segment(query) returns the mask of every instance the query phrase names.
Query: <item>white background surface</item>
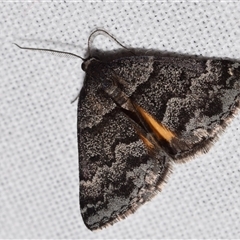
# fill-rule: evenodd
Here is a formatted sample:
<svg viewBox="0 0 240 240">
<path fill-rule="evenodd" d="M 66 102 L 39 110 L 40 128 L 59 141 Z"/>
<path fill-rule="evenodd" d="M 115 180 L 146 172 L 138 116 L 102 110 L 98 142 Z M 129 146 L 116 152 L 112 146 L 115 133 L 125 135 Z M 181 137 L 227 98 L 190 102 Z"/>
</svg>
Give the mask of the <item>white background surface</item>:
<svg viewBox="0 0 240 240">
<path fill-rule="evenodd" d="M 157 49 L 197 55 L 234 58 L 240 60 L 240 3 L 191 3 L 129 2 L 115 3 L 100 2 L 44 3 L 38 0 L 26 3 L 0 3 L 0 212 L 0 238 L 76 239 L 127 238 L 240 238 L 239 220 L 240 216 L 240 166 L 239 162 L 240 152 L 240 119 L 239 114 L 209 153 L 201 156 L 183 165 L 175 166 L 174 171 L 163 191 L 149 203 L 140 208 L 136 213 L 111 227 L 92 233 L 85 227 L 80 215 L 78 192 L 78 163 L 76 122 L 77 118 L 77 102 L 69 104 L 79 92 L 84 76 L 79 59 L 62 57 L 46 53 L 20 50 L 12 42 L 31 47 L 41 47 L 73 52 L 86 57 L 88 35 L 97 28 L 103 28 L 113 35 L 126 46 Z M 96 47 L 105 50 L 118 46 L 107 38 L 98 36 L 95 41 Z"/>
</svg>

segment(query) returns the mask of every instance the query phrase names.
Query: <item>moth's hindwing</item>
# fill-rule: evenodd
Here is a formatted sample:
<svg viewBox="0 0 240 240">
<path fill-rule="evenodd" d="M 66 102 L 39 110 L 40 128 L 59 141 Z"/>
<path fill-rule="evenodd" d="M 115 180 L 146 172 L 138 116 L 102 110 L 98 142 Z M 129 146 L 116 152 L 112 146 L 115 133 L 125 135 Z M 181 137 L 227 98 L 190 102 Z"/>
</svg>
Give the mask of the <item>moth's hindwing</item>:
<svg viewBox="0 0 240 240">
<path fill-rule="evenodd" d="M 172 162 L 184 161 L 199 151 L 206 151 L 216 138 L 222 131 L 239 107 L 240 83 L 240 65 L 231 61 L 206 59 L 168 57 L 139 57 L 135 56 L 104 62 L 93 59 L 85 61 L 86 76 L 79 100 L 78 115 L 79 162 L 80 170 L 80 204 L 82 216 L 87 227 L 92 230 L 111 224 L 133 212 L 141 205 L 152 198 L 161 188 L 171 170 Z"/>
</svg>

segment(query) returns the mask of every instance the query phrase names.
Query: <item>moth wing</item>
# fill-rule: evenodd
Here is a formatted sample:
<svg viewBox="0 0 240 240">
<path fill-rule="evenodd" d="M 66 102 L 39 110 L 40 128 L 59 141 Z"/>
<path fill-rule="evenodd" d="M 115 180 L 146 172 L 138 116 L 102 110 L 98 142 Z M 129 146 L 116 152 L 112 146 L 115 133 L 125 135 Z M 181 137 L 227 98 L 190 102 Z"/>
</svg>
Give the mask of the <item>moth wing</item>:
<svg viewBox="0 0 240 240">
<path fill-rule="evenodd" d="M 199 152 L 206 152 L 219 135 L 225 128 L 239 108 L 240 96 L 240 63 L 228 60 L 182 57 L 161 56 L 157 57 L 135 57 L 127 59 L 120 59 L 112 62 L 112 68 L 118 75 L 120 79 L 124 79 L 127 83 L 123 88 L 133 101 L 152 116 L 157 121 L 165 126 L 177 136 L 168 145 L 176 153 L 171 157 L 176 161 L 184 161 Z M 135 66 L 142 66 L 134 72 Z"/>
<path fill-rule="evenodd" d="M 92 230 L 104 227 L 126 217 L 128 214 L 132 213 L 141 205 L 152 198 L 157 192 L 161 191 L 162 184 L 166 181 L 167 176 L 171 168 L 171 164 L 168 157 L 163 153 L 153 154 L 149 155 L 149 149 L 140 138 L 134 126 L 128 117 L 114 105 L 112 105 L 112 110 L 106 114 L 101 115 L 101 121 L 96 121 L 99 115 L 99 111 L 106 112 L 102 109 L 108 106 L 102 105 L 104 98 L 94 85 L 98 80 L 88 79 L 88 75 L 86 80 L 79 99 L 78 118 L 79 161 L 80 175 L 80 206 L 83 219 L 87 227 Z M 90 121 L 95 118 L 95 123 Z M 88 118 L 90 122 L 84 121 Z M 98 106 L 98 111 L 95 107 Z"/>
</svg>

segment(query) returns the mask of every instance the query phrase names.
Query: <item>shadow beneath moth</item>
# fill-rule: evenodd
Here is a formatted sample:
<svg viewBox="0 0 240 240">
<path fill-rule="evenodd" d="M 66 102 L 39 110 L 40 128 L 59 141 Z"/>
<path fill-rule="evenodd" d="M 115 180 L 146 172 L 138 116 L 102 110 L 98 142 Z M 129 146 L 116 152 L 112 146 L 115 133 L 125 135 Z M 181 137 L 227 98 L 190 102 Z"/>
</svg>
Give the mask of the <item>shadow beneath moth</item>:
<svg viewBox="0 0 240 240">
<path fill-rule="evenodd" d="M 206 152 L 225 128 L 239 108 L 240 92 L 240 63 L 234 60 L 227 59 L 207 58 L 171 53 L 165 53 L 153 50 L 135 49 L 127 49 L 104 30 L 97 30 L 90 35 L 88 44 L 95 33 L 106 33 L 124 48 L 116 52 L 101 52 L 93 51 L 87 59 L 83 59 L 82 68 L 86 73 L 84 83 L 80 93 L 78 105 L 78 120 L 77 124 L 78 132 L 79 163 L 80 179 L 80 204 L 81 212 L 85 225 L 91 230 L 100 229 L 123 219 L 162 190 L 163 185 L 172 171 L 173 164 L 187 161 L 198 153 Z M 16 45 L 22 49 L 39 50 L 64 53 L 56 50 L 24 48 Z"/>
</svg>

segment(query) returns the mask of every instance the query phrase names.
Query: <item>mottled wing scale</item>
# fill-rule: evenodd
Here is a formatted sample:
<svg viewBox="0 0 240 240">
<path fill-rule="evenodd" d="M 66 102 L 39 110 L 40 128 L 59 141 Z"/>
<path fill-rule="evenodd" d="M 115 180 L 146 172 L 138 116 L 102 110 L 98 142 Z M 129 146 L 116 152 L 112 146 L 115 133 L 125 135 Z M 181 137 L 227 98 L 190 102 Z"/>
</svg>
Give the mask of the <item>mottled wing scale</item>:
<svg viewBox="0 0 240 240">
<path fill-rule="evenodd" d="M 130 71 L 138 61 L 142 61 L 151 65 L 149 77 L 140 83 L 135 76 L 134 81 L 138 81 L 139 85 L 133 92 L 129 94 L 133 100 L 147 112 L 177 136 L 170 143 L 170 147 L 166 146 L 165 151 L 169 152 L 170 156 L 176 161 L 188 159 L 188 157 L 200 151 L 207 151 L 211 145 L 227 125 L 227 124 L 239 107 L 240 83 L 240 64 L 232 61 L 224 60 L 205 59 L 177 57 L 134 57 L 130 60 L 136 63 L 129 63 L 130 59 L 118 59 L 111 65 L 113 70 L 121 78 L 127 79 L 126 68 Z M 128 77 L 128 85 L 126 84 L 123 89 L 131 85 L 132 78 Z M 129 66 L 125 65 L 126 61 Z"/>
<path fill-rule="evenodd" d="M 162 56 L 158 57 L 152 56 L 139 57 L 135 56 L 103 62 L 92 58 L 84 62 L 83 68 L 86 72 L 86 76 L 79 100 L 78 113 L 79 162 L 80 172 L 80 201 L 81 213 L 86 226 L 92 230 L 104 227 L 115 222 L 133 212 L 144 203 L 152 198 L 161 188 L 171 170 L 173 162 L 184 161 L 200 151 L 205 152 L 225 127 L 239 107 L 240 83 L 240 64 L 226 60 L 220 60 Z"/>
<path fill-rule="evenodd" d="M 149 155 L 148 150 L 131 123 L 124 114 L 116 108 L 104 116 L 100 123 L 90 127 L 79 127 L 79 134 L 80 182 L 80 204 L 82 216 L 87 227 L 92 230 L 111 224 L 133 212 L 142 204 L 154 196 L 157 192 L 161 190 L 161 186 L 169 172 L 171 167 L 168 157 L 163 153 Z M 84 111 L 86 115 L 95 113 L 86 111 L 85 100 L 93 93 L 97 99 L 99 96 L 94 91 L 93 86 L 89 86 L 88 93 L 81 95 L 79 104 L 80 114 Z M 81 116 L 79 116 L 79 125 L 81 126 Z"/>
</svg>

